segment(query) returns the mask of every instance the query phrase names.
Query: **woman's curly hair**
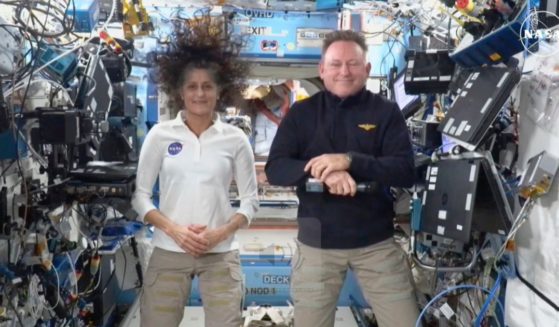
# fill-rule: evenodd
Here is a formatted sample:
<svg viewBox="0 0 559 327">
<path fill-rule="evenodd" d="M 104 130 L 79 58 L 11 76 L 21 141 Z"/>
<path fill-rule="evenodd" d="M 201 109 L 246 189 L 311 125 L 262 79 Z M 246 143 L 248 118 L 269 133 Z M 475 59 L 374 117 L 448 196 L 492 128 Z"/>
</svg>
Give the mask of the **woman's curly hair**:
<svg viewBox="0 0 559 327">
<path fill-rule="evenodd" d="M 245 81 L 249 71 L 249 64 L 239 59 L 239 54 L 246 40 L 232 34 L 230 20 L 225 16 L 211 16 L 207 13 L 203 15 L 175 24 L 174 32 L 171 44 L 167 52 L 158 55 L 155 60 L 156 65 L 158 69 L 156 78 L 160 85 L 161 90 L 168 95 L 167 105 L 172 113 L 182 109 L 182 102 L 180 94 L 180 89 L 184 82 L 185 72 L 198 68 L 207 69 L 211 72 L 220 91 L 218 104 L 216 110 L 223 111 L 225 107 L 238 104 L 246 87 Z"/>
</svg>

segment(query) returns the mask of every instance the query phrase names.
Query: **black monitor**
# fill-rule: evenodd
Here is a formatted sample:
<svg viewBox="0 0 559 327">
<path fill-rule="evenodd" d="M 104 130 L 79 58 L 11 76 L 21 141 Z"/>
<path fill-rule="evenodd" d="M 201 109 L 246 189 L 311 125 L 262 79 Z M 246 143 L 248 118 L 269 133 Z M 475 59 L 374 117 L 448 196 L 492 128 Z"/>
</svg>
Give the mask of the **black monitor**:
<svg viewBox="0 0 559 327">
<path fill-rule="evenodd" d="M 426 189 L 423 195 L 422 204 L 421 231 L 461 241 L 466 243 L 470 241 L 471 231 L 487 232 L 504 236 L 509 232 L 513 218 L 511 199 L 508 198 L 499 175 L 492 160 L 486 157 L 468 158 L 442 160 L 432 164 L 428 168 L 426 175 Z"/>
<path fill-rule="evenodd" d="M 491 127 L 514 88 L 520 80 L 521 74 L 518 69 L 511 67 L 484 66 L 470 72 L 469 76 L 461 87 L 461 91 L 455 98 L 439 127 L 439 131 L 448 136 L 461 146 L 471 151 L 479 147 L 493 131 Z"/>
<path fill-rule="evenodd" d="M 404 85 L 405 74 L 402 72 L 398 74 L 392 85 L 392 90 L 393 94 L 392 99 L 397 103 L 403 114 L 405 118 L 411 117 L 416 111 L 420 109 L 422 105 L 420 95 L 410 95 L 406 93 Z"/>
</svg>

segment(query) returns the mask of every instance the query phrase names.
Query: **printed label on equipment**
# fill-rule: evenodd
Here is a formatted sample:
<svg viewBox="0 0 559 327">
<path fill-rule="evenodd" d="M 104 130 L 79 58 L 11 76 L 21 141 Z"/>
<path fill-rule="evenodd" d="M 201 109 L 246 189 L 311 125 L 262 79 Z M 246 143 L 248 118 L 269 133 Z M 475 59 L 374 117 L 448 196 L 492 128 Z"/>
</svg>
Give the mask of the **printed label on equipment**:
<svg viewBox="0 0 559 327">
<path fill-rule="evenodd" d="M 297 30 L 297 47 L 315 47 L 319 48 L 322 47 L 322 42 L 326 35 L 333 30 L 327 29 L 305 28 L 301 28 Z"/>
<path fill-rule="evenodd" d="M 252 287 L 254 288 L 246 288 L 246 289 L 245 293 L 248 295 L 275 295 L 277 292 L 276 288 L 256 287 Z"/>
<path fill-rule="evenodd" d="M 262 278 L 263 283 L 266 284 L 289 284 L 290 282 L 290 277 L 287 275 L 263 275 Z"/>
</svg>

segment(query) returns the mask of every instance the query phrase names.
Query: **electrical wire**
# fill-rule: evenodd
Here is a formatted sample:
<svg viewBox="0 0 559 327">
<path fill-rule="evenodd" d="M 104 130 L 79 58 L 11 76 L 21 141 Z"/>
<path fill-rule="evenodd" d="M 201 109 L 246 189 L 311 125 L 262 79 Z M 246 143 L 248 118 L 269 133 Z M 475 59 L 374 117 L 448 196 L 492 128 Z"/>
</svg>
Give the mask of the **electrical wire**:
<svg viewBox="0 0 559 327">
<path fill-rule="evenodd" d="M 28 201 L 30 197 L 29 191 L 23 170 L 21 164 L 21 157 L 19 151 L 16 151 L 17 166 L 21 177 L 23 193 L 25 193 L 25 199 L 23 213 L 23 226 L 27 226 L 28 223 L 27 219 L 27 215 L 29 210 L 28 205 Z M 11 124 L 13 127 L 13 134 L 16 145 L 19 143 L 19 139 L 20 133 L 15 119 L 15 115 L 11 114 Z M 23 108 L 27 97 L 27 93 L 31 84 L 31 79 L 28 80 L 22 99 L 20 106 Z M 24 34 L 30 31 L 30 26 L 22 21 L 18 15 L 19 22 L 25 27 Z M 47 4 L 47 9 L 45 19 L 45 23 L 48 19 L 50 10 L 50 6 L 51 2 L 49 1 Z M 33 74 L 33 71 L 35 68 L 34 60 L 29 73 L 30 78 Z M 13 102 L 15 98 L 11 97 L 10 106 L 12 108 L 14 107 Z M 20 237 L 22 243 L 20 248 L 23 248 L 24 237 Z M 20 45 L 20 52 L 22 52 L 23 44 L 22 42 Z M 16 8 L 16 14 L 18 8 L 21 8 L 22 4 Z M 31 17 L 28 17 L 27 22 L 28 24 Z M 16 72 L 14 72 L 13 80 L 15 80 L 15 76 Z M 39 42 L 38 38 L 36 36 L 37 42 Z M 11 208 L 14 210 L 14 207 Z"/>
<path fill-rule="evenodd" d="M 18 322 L 19 323 L 21 327 L 25 327 L 25 326 L 19 313 L 16 308 L 12 302 L 12 300 L 6 291 L 6 289 L 4 286 L 3 291 L 4 295 L 7 297 L 8 301 L 8 306 L 13 310 Z"/>
<path fill-rule="evenodd" d="M 472 321 L 476 316 L 469 296 L 469 292 L 466 291 L 465 293 L 467 297 L 469 302 L 470 302 L 470 306 L 467 305 L 461 301 L 458 303 L 462 306 L 460 307 L 464 309 L 468 312 L 469 315 L 468 318 L 470 318 L 465 321 Z"/>
<path fill-rule="evenodd" d="M 22 129 L 17 128 L 17 132 L 26 145 L 27 145 L 28 149 L 40 165 L 44 168 L 48 168 L 48 163 L 33 147 L 28 141 L 27 139 L 21 130 Z"/>
<path fill-rule="evenodd" d="M 52 184 L 44 185 L 41 186 L 37 189 L 29 193 L 32 194 L 30 195 L 39 193 L 49 188 L 55 187 L 57 186 L 64 185 L 64 184 L 72 179 L 73 178 L 70 177 L 63 179 L 58 182 Z"/>
<path fill-rule="evenodd" d="M 428 308 L 432 305 L 438 300 L 447 294 L 460 289 L 475 289 L 480 290 L 491 295 L 491 291 L 486 288 L 481 287 L 476 285 L 458 285 L 447 289 L 441 292 L 431 299 L 425 306 L 418 317 L 416 321 L 415 327 L 421 327 L 421 321 L 423 317 L 426 313 Z M 498 306 L 503 314 L 504 312 L 504 307 L 502 303 L 499 299 L 496 299 Z"/>
<path fill-rule="evenodd" d="M 60 281 L 59 274 L 53 262 L 51 268 L 55 273 L 56 278 L 57 282 L 57 289 L 56 294 L 57 298 L 56 303 L 51 307 L 46 301 L 46 305 L 47 309 L 54 311 L 54 310 L 58 305 L 60 301 Z"/>
<path fill-rule="evenodd" d="M 60 90 L 64 91 L 64 95 L 65 94 L 67 99 L 73 107 L 74 104 L 68 91 L 64 86 L 57 82 L 53 80 L 44 78 L 37 78 L 30 81 L 30 85 L 41 82 L 45 82 L 51 84 L 57 88 L 57 91 Z M 19 87 L 13 88 L 8 91 L 4 92 L 5 96 L 11 95 L 14 92 L 23 88 L 24 86 L 25 85 L 20 85 Z"/>
<path fill-rule="evenodd" d="M 26 226 L 28 223 L 28 206 L 29 192 L 27 183 L 23 169 L 21 163 L 21 157 L 19 151 L 15 151 L 18 170 L 21 178 L 22 192 L 25 196 L 23 215 L 23 226 Z M 16 144 L 19 144 L 19 139 L 18 126 L 15 119 L 15 115 L 13 114 L 11 115 L 11 126 L 13 126 L 12 133 L 13 131 L 13 138 Z M 17 248 L 19 252 L 24 246 L 24 242 L 25 238 L 23 234 L 25 230 L 23 229 L 19 231 L 20 235 L 20 239 L 21 245 Z M 23 107 L 27 93 L 30 84 L 28 84 L 22 99 L 21 107 Z M 14 99 L 12 96 L 10 99 L 10 108 L 12 108 L 12 113 L 13 113 L 14 103 Z M 20 52 L 23 52 L 23 45 L 21 42 L 20 47 Z M 31 71 L 30 73 L 31 75 L 35 66 L 31 64 Z M 15 80 L 16 72 L 15 70 L 14 72 L 12 80 Z M 26 26 L 24 33 L 27 33 L 29 26 Z M 14 260 L 18 261 L 19 253 Z M 11 204 L 14 204 L 13 200 Z M 14 214 L 13 217 L 17 217 Z"/>
<path fill-rule="evenodd" d="M 102 260 L 100 260 L 98 269 L 95 276 L 91 276 L 92 278 L 89 284 L 83 292 L 79 293 L 78 292 L 79 296 L 86 296 L 86 297 L 97 289 L 101 283 L 100 283 L 102 278 L 101 274 L 102 266 Z M 93 281 L 96 276 L 97 278 L 97 282 L 93 286 Z"/>
<path fill-rule="evenodd" d="M 557 312 L 559 312 L 559 304 L 554 303 L 554 302 L 541 291 L 538 289 L 521 275 L 518 269 L 518 267 L 515 267 L 515 268 L 517 272 L 517 276 L 522 283 L 526 286 L 539 297 L 543 300 Z"/>
<path fill-rule="evenodd" d="M 106 30 L 106 26 L 109 24 L 113 17 L 117 6 L 117 0 L 113 0 L 111 10 L 106 20 L 100 28 L 99 30 Z"/>
<path fill-rule="evenodd" d="M 25 94 L 23 97 L 23 103 L 27 97 L 27 93 L 31 85 L 43 81 L 56 86 L 58 90 L 64 91 L 66 99 L 73 105 L 73 102 L 66 88 L 54 81 L 42 78 L 36 79 L 31 78 L 38 73 L 40 73 L 46 67 L 68 54 L 81 48 L 84 45 L 78 45 L 60 55 L 38 68 L 34 65 L 38 50 L 34 51 L 34 43 L 39 44 L 40 40 L 37 37 L 41 38 L 54 36 L 47 29 L 47 21 L 52 21 L 53 12 L 56 14 L 61 12 L 57 2 L 33 1 L 32 3 L 40 7 L 32 8 L 31 6 L 25 7 L 26 2 L 11 1 L 13 2 L 3 1 L 2 4 L 19 5 L 18 10 L 20 22 L 24 27 L 13 25 L 21 31 L 21 39 L 17 40 L 20 44 L 21 53 L 23 53 L 23 59 L 19 61 L 15 67 L 19 67 L 20 63 L 29 60 L 29 63 L 19 69 L 14 69 L 10 83 L 11 83 L 5 93 L 12 94 L 17 91 L 25 88 Z M 26 200 L 17 200 L 25 205 L 24 220 L 28 220 L 27 200 L 31 197 L 25 177 L 26 173 L 24 172 L 20 162 L 20 156 L 18 152 L 17 160 L 11 161 L 7 167 L 2 166 L 2 170 L 0 177 L 3 177 L 16 162 L 18 166 L 22 185 L 22 195 L 26 195 Z M 31 146 L 20 128 L 18 128 L 13 114 L 11 114 L 12 126 L 17 126 L 13 130 L 17 141 L 20 136 L 28 146 L 30 150 L 39 160 L 43 158 Z M 57 297 L 56 302 L 53 307 L 47 307 L 50 311 L 58 306 L 60 302 L 60 276 L 54 264 L 51 269 L 53 269 L 56 277 L 56 287 Z M 77 275 L 69 253 L 66 253 L 71 265 L 73 275 L 76 280 L 75 287 L 77 295 Z M 1 24 L 0 27 L 6 30 L 15 40 L 16 36 L 6 27 L 10 24 Z M 59 185 L 63 182 L 67 181 L 67 179 L 59 183 L 51 184 L 41 188 L 43 189 Z M 67 16 L 65 11 L 62 25 L 67 26 Z M 23 322 L 14 307 L 14 311 L 17 316 L 19 322 L 23 327 Z M 27 51 L 23 51 L 25 41 L 30 45 Z M 36 28 L 43 30 L 43 33 L 37 33 Z M 114 12 L 116 1 L 113 1 L 113 6 L 112 11 Z M 19 238 L 23 241 L 26 238 L 22 236 Z M 72 0 L 68 4 L 75 5 Z M 15 210 L 16 206 L 12 205 L 12 210 Z M 99 287 L 100 277 L 96 286 Z M 16 197 L 14 197 L 11 202 L 14 203 Z M 32 192 L 34 193 L 41 191 L 37 190 Z M 23 22 L 26 18 L 28 23 Z M 12 109 L 13 107 L 13 96 L 12 98 Z M 14 261 L 19 261 L 17 257 Z M 7 245 L 10 246 L 10 240 Z M 37 14 L 41 15 L 40 19 Z M 45 305 L 49 306 L 50 302 Z M 34 289 L 30 292 L 34 293 Z"/>
<path fill-rule="evenodd" d="M 4 165 L 3 167 L 4 169 L 0 173 L 0 177 L 4 177 L 4 174 L 7 173 L 10 168 L 15 162 L 15 160 L 12 160 L 7 167 L 4 168 Z M 2 160 L 2 164 L 3 166 L 3 161 Z"/>
<path fill-rule="evenodd" d="M 42 310 L 41 303 L 45 299 L 41 299 L 38 289 L 38 285 L 41 281 L 37 275 L 31 275 L 28 282 L 27 308 L 33 320 L 36 321 L 40 316 Z"/>
<path fill-rule="evenodd" d="M 20 42 L 16 36 L 15 40 L 19 42 L 19 50 L 18 54 L 22 54 L 23 55 L 18 55 L 19 59 L 18 63 L 14 63 L 15 67 L 14 68 L 13 77 L 11 78 L 12 82 L 19 81 L 23 75 L 25 75 L 30 68 L 37 57 L 39 51 L 34 51 L 33 43 L 40 43 L 36 36 L 29 34 L 24 27 L 18 25 L 10 24 L 0 24 L 4 29 L 8 29 L 5 27 L 10 27 L 15 28 L 19 30 L 19 35 L 23 38 Z M 30 53 L 30 57 L 28 63 L 17 71 L 16 68 L 26 61 L 26 57 L 27 59 Z M 24 41 L 27 41 L 28 46 L 28 50 L 24 52 Z"/>
<path fill-rule="evenodd" d="M 44 64 L 38 68 L 31 72 L 26 76 L 24 77 L 29 77 L 35 74 L 40 72 L 46 68 L 53 63 L 64 57 L 69 54 L 80 49 L 91 41 L 94 37 L 92 37 L 88 39 L 82 44 L 77 45 L 71 49 L 68 50 L 60 54 Z M 12 88 L 7 90 L 8 94 L 9 94 L 13 93 L 13 89 L 16 89 L 20 87 L 24 84 L 24 81 L 21 81 L 13 86 Z"/>
<path fill-rule="evenodd" d="M 49 0 L 48 2 L 35 0 L 31 2 L 26 1 L 17 3 L 14 14 L 15 20 L 20 24 L 25 27 L 28 32 L 36 36 L 44 38 L 56 38 L 71 32 L 73 28 L 73 20 L 68 20 L 66 12 L 69 4 L 67 4 L 61 1 L 55 1 Z M 39 20 L 39 15 L 44 15 L 45 22 L 43 23 Z M 50 26 L 47 26 L 47 22 L 51 22 Z"/>
<path fill-rule="evenodd" d="M 383 66 L 385 61 L 388 57 L 389 55 L 392 57 L 393 61 L 393 66 L 396 66 L 395 61 L 396 63 L 396 59 L 393 53 L 392 54 L 393 48 L 396 42 L 393 42 L 388 45 L 388 51 L 383 57 L 379 65 L 379 71 L 381 75 L 383 75 L 383 71 L 382 71 L 384 66 Z M 385 75 L 388 75 L 388 71 L 387 74 Z"/>
<path fill-rule="evenodd" d="M 520 228 L 527 221 L 528 217 L 528 212 L 534 204 L 536 200 L 529 198 L 525 202 L 513 223 L 503 243 L 495 255 L 495 259 L 493 263 L 493 268 L 497 271 L 501 271 L 497 265 L 501 258 L 504 254 L 508 243 L 513 239 Z"/>
<path fill-rule="evenodd" d="M 494 285 L 490 291 L 490 292 L 477 317 L 475 323 L 474 322 L 475 327 L 480 327 L 484 316 L 492 301 L 500 287 L 502 276 L 501 274 L 498 274 L 497 278 L 495 281 Z M 503 308 L 501 308 L 501 313 L 504 314 Z"/>
<path fill-rule="evenodd" d="M 79 292 L 78 287 L 78 281 L 77 274 L 75 268 L 75 264 L 73 260 L 71 258 L 68 251 L 67 253 L 66 251 L 66 256 L 70 265 L 73 275 L 74 279 L 73 281 L 75 289 L 75 293 L 76 297 Z"/>
<path fill-rule="evenodd" d="M 470 292 L 466 291 L 465 293 L 467 297 L 468 301 L 470 305 L 470 307 L 472 314 L 472 320 L 475 316 L 476 306 L 475 307 L 472 301 L 470 296 Z M 475 285 L 474 283 L 473 285 Z"/>
</svg>

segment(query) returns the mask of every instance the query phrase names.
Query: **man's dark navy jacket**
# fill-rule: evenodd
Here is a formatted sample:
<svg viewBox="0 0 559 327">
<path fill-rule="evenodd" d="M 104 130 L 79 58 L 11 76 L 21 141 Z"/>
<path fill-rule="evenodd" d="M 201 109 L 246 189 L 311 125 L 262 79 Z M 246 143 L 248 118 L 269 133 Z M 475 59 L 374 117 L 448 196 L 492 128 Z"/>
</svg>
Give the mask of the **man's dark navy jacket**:
<svg viewBox="0 0 559 327">
<path fill-rule="evenodd" d="M 365 193 L 357 193 L 354 197 L 333 195 L 326 193 L 311 193 L 305 191 L 305 182 L 310 175 L 303 170 L 309 159 L 323 154 L 352 152 L 352 160 L 349 172 L 357 183 L 374 181 L 384 186 L 410 187 L 414 180 L 413 153 L 405 121 L 397 105 L 380 96 L 363 89 L 358 94 L 342 99 L 327 91 L 320 92 L 309 98 L 295 103 L 281 122 L 271 148 L 266 166 L 266 174 L 270 184 L 285 186 L 297 186 L 297 194 L 300 202 L 298 212 L 299 233 L 298 238 L 304 244 L 315 247 L 334 249 L 346 249 L 364 247 L 387 239 L 393 235 L 393 207 L 392 200 L 387 192 Z"/>
</svg>

